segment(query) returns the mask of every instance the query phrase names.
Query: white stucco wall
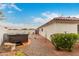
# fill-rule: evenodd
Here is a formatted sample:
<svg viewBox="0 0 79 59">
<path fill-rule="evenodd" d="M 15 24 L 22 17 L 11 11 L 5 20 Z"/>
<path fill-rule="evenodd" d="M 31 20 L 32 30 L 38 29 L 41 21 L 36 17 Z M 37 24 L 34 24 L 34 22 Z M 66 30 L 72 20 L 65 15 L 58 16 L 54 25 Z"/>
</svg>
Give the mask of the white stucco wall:
<svg viewBox="0 0 79 59">
<path fill-rule="evenodd" d="M 7 30 L 7 34 L 31 34 L 36 31 L 34 30 L 22 30 L 18 29 L 20 30 Z"/>
<path fill-rule="evenodd" d="M 0 46 L 2 44 L 3 40 L 3 36 L 6 32 L 6 29 L 2 27 L 0 27 Z"/>
<path fill-rule="evenodd" d="M 40 28 L 40 29 L 39 33 L 43 36 L 49 39 L 50 41 L 50 35 L 56 33 L 66 33 L 64 32 L 71 33 L 77 33 L 77 24 L 71 24 L 59 23 L 55 23 L 51 24 L 47 26 Z M 40 30 L 43 28 L 43 31 Z"/>
</svg>

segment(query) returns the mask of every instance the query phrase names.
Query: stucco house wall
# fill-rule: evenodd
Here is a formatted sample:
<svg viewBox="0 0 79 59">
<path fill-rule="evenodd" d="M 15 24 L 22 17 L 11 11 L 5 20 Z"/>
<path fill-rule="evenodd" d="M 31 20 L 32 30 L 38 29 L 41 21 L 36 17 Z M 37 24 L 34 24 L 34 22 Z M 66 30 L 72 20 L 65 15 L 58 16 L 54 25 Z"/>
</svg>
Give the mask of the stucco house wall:
<svg viewBox="0 0 79 59">
<path fill-rule="evenodd" d="M 57 25 L 53 24 L 52 25 L 46 26 L 39 29 L 39 34 L 47 38 L 52 34 L 55 33 L 56 28 L 54 27 Z"/>
<path fill-rule="evenodd" d="M 46 26 L 39 29 L 39 34 L 49 39 L 50 41 L 50 35 L 56 33 L 66 33 L 64 32 L 71 33 L 77 33 L 77 24 L 73 24 L 63 23 L 53 23 L 51 24 Z M 43 30 L 43 31 L 42 32 L 42 30 Z"/>
<path fill-rule="evenodd" d="M 34 30 L 28 30 L 30 29 L 24 30 L 19 29 L 17 30 L 7 30 L 7 34 L 31 34 L 36 31 Z"/>
<path fill-rule="evenodd" d="M 25 30 L 7 30 L 7 34 L 26 34 L 29 33 Z"/>
<path fill-rule="evenodd" d="M 5 28 L 1 27 L 0 28 L 0 46 L 2 44 L 4 39 L 3 38 L 3 37 L 7 30 Z"/>
</svg>

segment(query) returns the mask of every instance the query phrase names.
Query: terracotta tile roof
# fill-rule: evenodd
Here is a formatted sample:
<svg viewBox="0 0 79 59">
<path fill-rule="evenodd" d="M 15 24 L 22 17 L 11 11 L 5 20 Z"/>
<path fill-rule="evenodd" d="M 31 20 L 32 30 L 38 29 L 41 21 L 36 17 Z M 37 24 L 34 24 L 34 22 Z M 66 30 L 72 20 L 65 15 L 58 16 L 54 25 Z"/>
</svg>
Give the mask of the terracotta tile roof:
<svg viewBox="0 0 79 59">
<path fill-rule="evenodd" d="M 73 17 L 57 17 L 53 19 L 64 20 L 79 20 L 79 18 Z"/>
<path fill-rule="evenodd" d="M 40 28 L 48 25 L 54 23 L 79 23 L 79 18 L 73 17 L 56 17 L 52 19 L 50 19 L 52 20 L 39 27 L 37 28 Z"/>
</svg>

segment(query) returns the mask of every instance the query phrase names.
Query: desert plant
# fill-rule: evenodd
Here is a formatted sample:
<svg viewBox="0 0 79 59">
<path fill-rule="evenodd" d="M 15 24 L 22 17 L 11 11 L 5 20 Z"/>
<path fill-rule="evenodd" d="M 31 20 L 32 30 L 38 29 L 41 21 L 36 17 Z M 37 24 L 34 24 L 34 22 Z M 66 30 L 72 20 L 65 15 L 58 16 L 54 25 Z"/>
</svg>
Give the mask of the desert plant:
<svg viewBox="0 0 79 59">
<path fill-rule="evenodd" d="M 77 40 L 79 36 L 77 35 L 79 34 L 69 33 L 66 34 L 62 33 L 58 33 L 51 35 L 51 41 L 57 50 L 63 50 L 72 51 L 73 46 Z"/>
</svg>

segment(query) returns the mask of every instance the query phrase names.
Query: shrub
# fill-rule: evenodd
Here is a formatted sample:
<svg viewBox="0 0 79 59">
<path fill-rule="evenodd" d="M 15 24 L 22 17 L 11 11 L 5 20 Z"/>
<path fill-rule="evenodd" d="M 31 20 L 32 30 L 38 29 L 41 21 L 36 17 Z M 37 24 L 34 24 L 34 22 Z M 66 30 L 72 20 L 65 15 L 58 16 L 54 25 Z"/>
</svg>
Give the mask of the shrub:
<svg viewBox="0 0 79 59">
<path fill-rule="evenodd" d="M 19 51 L 17 51 L 15 55 L 18 56 L 25 56 L 25 54 L 23 52 Z"/>
<path fill-rule="evenodd" d="M 71 34 L 67 33 L 68 34 L 61 33 L 57 33 L 52 35 L 51 36 L 51 41 L 57 50 L 63 50 L 72 51 L 73 46 L 77 40 L 78 38 L 78 34 L 70 33 Z"/>
</svg>

